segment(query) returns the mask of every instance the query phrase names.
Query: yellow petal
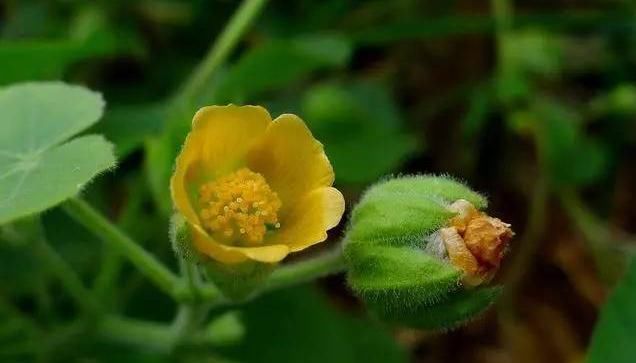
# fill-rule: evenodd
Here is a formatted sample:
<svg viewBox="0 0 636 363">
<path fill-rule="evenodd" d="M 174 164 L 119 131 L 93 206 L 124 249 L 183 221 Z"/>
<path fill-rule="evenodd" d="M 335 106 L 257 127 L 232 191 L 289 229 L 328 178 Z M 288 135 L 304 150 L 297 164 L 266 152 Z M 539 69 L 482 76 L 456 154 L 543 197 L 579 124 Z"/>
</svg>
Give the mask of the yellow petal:
<svg viewBox="0 0 636 363">
<path fill-rule="evenodd" d="M 290 251 L 289 247 L 284 245 L 271 245 L 256 247 L 237 247 L 224 245 L 216 241 L 198 226 L 193 226 L 193 238 L 195 246 L 198 251 L 222 263 L 230 264 L 243 262 L 249 259 L 266 263 L 275 263 L 280 261 L 288 255 Z"/>
<path fill-rule="evenodd" d="M 248 165 L 250 169 L 263 175 L 282 200 L 284 209 L 296 203 L 298 199 L 317 188 L 327 186 L 331 186 L 334 180 L 334 172 L 321 144 L 313 136 L 303 121 L 295 115 L 289 114 L 283 114 L 274 120 L 269 126 L 263 139 L 250 152 L 248 158 Z"/>
<path fill-rule="evenodd" d="M 241 106 L 229 105 L 227 106 L 213 106 L 203 107 L 195 114 L 192 125 L 192 131 L 188 134 L 180 154 L 177 158 L 175 170 L 170 183 L 172 198 L 176 208 L 186 219 L 189 223 L 199 225 L 199 220 L 190 200 L 190 192 L 196 189 L 197 184 L 202 182 L 206 179 L 222 175 L 245 163 L 246 156 L 249 150 L 265 132 L 271 121 L 270 115 L 264 108 L 257 106 Z"/>
<path fill-rule="evenodd" d="M 292 252 L 298 251 L 323 241 L 327 238 L 327 231 L 338 224 L 345 210 L 345 204 L 343 195 L 336 189 L 332 187 L 322 187 L 312 191 L 296 202 L 284 219 L 281 219 L 281 228 L 266 241 L 270 244 L 287 245 Z"/>
</svg>

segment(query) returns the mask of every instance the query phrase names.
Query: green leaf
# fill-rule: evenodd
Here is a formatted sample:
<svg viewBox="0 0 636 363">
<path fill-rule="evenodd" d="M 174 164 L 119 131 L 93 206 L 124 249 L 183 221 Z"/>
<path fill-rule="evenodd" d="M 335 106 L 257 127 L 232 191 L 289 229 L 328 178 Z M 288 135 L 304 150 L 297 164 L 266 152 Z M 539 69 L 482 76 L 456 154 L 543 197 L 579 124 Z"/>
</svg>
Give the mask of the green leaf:
<svg viewBox="0 0 636 363">
<path fill-rule="evenodd" d="M 292 363 L 300 362 L 311 363 L 337 362 L 344 363 L 364 362 L 369 363 L 394 363 L 407 361 L 407 356 L 384 329 L 371 321 L 351 317 L 332 308 L 323 296 L 314 290 L 305 287 L 287 290 L 264 296 L 247 305 L 243 311 L 243 320 L 246 325 L 246 334 L 242 344 L 233 347 L 225 352 L 228 357 L 239 361 L 255 363 L 263 362 Z"/>
<path fill-rule="evenodd" d="M 600 318 L 593 335 L 587 359 L 587 363 L 626 363 L 633 362 L 636 355 L 636 316 L 634 305 L 636 298 L 636 260 L 633 260 L 627 274 L 617 287 L 602 310 Z"/>
<path fill-rule="evenodd" d="M 365 184 L 395 170 L 416 148 L 416 142 L 413 136 L 402 132 L 403 119 L 393 100 L 383 87 L 369 83 L 357 83 L 348 85 L 327 84 L 316 86 L 307 92 L 302 103 L 302 116 L 308 123 L 312 131 L 325 146 L 326 151 L 334 167 L 338 181 L 351 184 Z"/>
<path fill-rule="evenodd" d="M 96 135 L 84 136 L 62 144 L 62 142 L 96 122 L 101 116 L 104 103 L 100 95 L 77 86 L 72 86 L 59 83 L 27 83 L 6 88 L 0 91 L 0 165 L 0 224 L 47 209 L 76 194 L 97 174 L 115 165 L 111 144 L 102 137 Z"/>
<path fill-rule="evenodd" d="M 245 101 L 260 93 L 278 88 L 298 80 L 319 69 L 344 66 L 348 62 L 351 52 L 351 45 L 341 37 L 329 35 L 312 35 L 289 40 L 275 40 L 267 43 L 250 51 L 233 66 L 222 80 L 217 91 L 217 101 Z"/>
</svg>

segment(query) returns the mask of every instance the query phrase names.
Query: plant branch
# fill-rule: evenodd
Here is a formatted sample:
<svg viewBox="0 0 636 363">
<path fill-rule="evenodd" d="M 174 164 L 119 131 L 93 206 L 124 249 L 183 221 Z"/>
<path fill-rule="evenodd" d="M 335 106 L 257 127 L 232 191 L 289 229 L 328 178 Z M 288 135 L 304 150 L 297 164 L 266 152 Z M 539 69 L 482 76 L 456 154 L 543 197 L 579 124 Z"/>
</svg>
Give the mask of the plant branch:
<svg viewBox="0 0 636 363">
<path fill-rule="evenodd" d="M 330 275 L 339 273 L 345 271 L 345 265 L 340 245 L 332 251 L 326 252 L 321 255 L 298 262 L 287 265 L 280 268 L 273 272 L 272 276 L 268 279 L 261 293 L 268 291 L 291 286 L 307 282 Z"/>
<path fill-rule="evenodd" d="M 107 316 L 102 319 L 98 327 L 98 335 L 108 340 L 134 346 L 140 346 L 160 352 L 167 352 L 171 350 L 174 344 L 175 339 L 173 331 L 169 325 L 154 322 L 132 319 L 119 316 Z"/>
<path fill-rule="evenodd" d="M 275 270 L 272 274 L 265 282 L 262 288 L 256 291 L 251 297 L 252 299 L 270 291 L 287 287 L 307 282 L 333 274 L 341 273 L 345 270 L 344 257 L 343 259 L 341 248 L 338 247 L 332 251 L 326 252 L 318 256 L 309 258 L 305 260 L 285 265 Z M 201 294 L 204 300 L 208 302 L 212 307 L 227 306 L 238 304 L 224 298 L 216 288 L 206 284 L 201 287 Z"/>
<path fill-rule="evenodd" d="M 235 306 L 246 302 L 235 302 L 225 299 L 216 288 L 208 284 L 199 287 L 204 303 L 197 312 L 183 302 L 175 319 L 172 324 L 161 323 L 116 316 L 108 316 L 101 320 L 97 333 L 104 338 L 133 346 L 139 346 L 158 351 L 167 352 L 173 349 L 178 344 L 192 344 L 198 339 L 196 334 L 191 335 L 198 320 L 203 318 L 211 308 Z M 267 292 L 306 282 L 332 274 L 344 271 L 345 267 L 344 260 L 340 248 L 324 253 L 316 257 L 281 267 L 274 272 L 266 282 L 262 288 L 252 295 L 251 300 Z M 184 295 L 183 298 L 192 297 L 192 295 Z"/>
<path fill-rule="evenodd" d="M 203 60 L 186 82 L 178 96 L 180 100 L 189 100 L 199 93 L 214 72 L 225 60 L 236 46 L 239 40 L 244 34 L 265 4 L 267 0 L 244 0 L 222 32 L 216 40 Z"/>
<path fill-rule="evenodd" d="M 163 291 L 171 296 L 175 296 L 175 292 L 179 285 L 179 278 L 159 261 L 131 239 L 90 205 L 81 199 L 76 198 L 72 198 L 63 204 L 64 210 L 77 221 L 100 238 L 133 264 L 148 278 Z"/>
</svg>

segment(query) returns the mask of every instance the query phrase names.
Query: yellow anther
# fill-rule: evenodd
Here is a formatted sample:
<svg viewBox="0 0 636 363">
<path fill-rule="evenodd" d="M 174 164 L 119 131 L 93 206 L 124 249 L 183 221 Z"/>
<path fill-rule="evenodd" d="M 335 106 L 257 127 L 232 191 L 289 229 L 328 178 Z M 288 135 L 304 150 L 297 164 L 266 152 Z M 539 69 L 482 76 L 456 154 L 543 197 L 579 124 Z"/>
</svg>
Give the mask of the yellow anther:
<svg viewBox="0 0 636 363">
<path fill-rule="evenodd" d="M 271 189 L 262 175 L 244 168 L 235 172 L 202 185 L 199 190 L 199 196 L 200 214 L 203 226 L 218 238 L 227 243 L 240 245 L 245 244 L 252 245 L 262 243 L 269 226 L 280 228 L 278 220 L 278 212 L 281 206 L 281 202 L 277 194 Z"/>
</svg>

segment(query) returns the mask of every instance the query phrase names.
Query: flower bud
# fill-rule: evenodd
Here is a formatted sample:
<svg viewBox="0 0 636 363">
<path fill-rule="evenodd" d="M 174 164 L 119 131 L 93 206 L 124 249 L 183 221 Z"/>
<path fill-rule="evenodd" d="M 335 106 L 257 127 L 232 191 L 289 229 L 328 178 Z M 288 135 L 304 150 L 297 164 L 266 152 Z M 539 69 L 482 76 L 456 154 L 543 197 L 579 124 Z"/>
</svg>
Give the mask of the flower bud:
<svg viewBox="0 0 636 363">
<path fill-rule="evenodd" d="M 495 274 L 513 233 L 507 224 L 480 211 L 488 205 L 486 199 L 462 184 L 447 177 L 423 176 L 411 176 L 386 180 L 370 188 L 353 211 L 344 247 L 344 253 L 348 266 L 348 283 L 376 315 L 385 320 L 426 328 L 447 328 L 458 325 L 479 313 L 490 305 L 499 292 L 498 287 L 483 287 Z"/>
</svg>

